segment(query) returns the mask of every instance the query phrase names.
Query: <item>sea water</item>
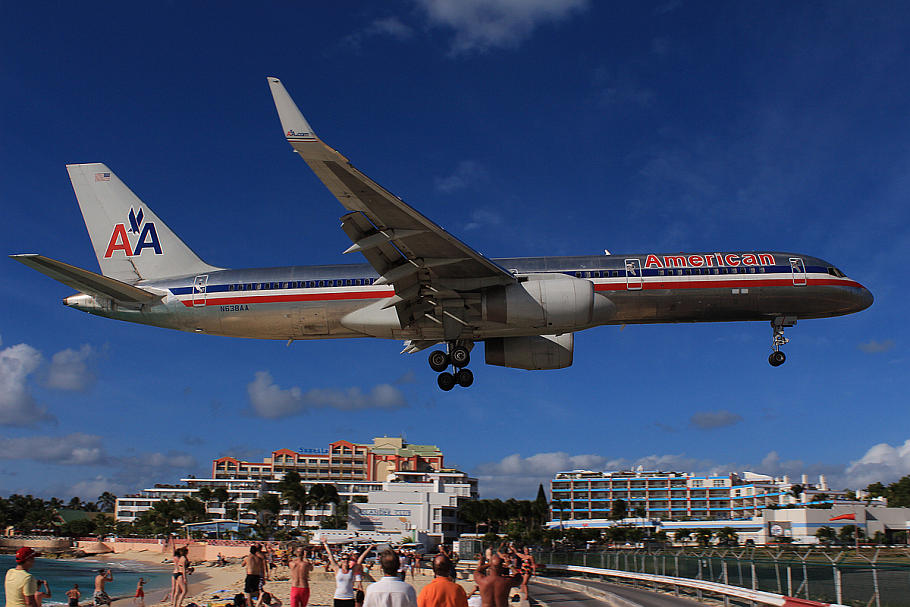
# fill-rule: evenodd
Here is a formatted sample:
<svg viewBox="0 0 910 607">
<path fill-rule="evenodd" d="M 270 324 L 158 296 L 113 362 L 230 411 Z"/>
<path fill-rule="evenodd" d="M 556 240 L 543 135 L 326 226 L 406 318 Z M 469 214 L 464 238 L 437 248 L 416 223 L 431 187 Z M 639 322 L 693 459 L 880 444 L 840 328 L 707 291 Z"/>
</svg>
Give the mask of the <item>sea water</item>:
<svg viewBox="0 0 910 607">
<path fill-rule="evenodd" d="M 145 589 L 146 595 L 159 589 L 169 589 L 171 566 L 132 561 L 83 559 L 55 559 L 37 558 L 30 572 L 35 578 L 47 581 L 53 596 L 44 600 L 43 605 L 67 605 L 65 592 L 72 588 L 74 583 L 78 584 L 81 592 L 80 604 L 91 603 L 94 587 L 94 578 L 99 569 L 112 569 L 113 581 L 106 583 L 105 590 L 111 598 L 134 596 L 139 577 L 143 577 L 146 582 Z M 0 575 L 5 576 L 5 571 L 16 566 L 14 555 L 0 555 Z M 0 601 L 5 602 L 5 589 L 0 583 Z M 116 605 L 128 605 L 130 601 L 114 603 Z"/>
</svg>

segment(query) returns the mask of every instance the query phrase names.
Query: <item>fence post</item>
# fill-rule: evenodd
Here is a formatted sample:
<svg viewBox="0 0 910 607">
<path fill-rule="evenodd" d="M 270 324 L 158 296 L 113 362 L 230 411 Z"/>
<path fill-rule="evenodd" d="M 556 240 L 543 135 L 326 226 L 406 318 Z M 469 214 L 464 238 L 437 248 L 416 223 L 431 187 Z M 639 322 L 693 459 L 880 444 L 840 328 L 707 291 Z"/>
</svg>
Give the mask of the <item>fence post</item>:
<svg viewBox="0 0 910 607">
<path fill-rule="evenodd" d="M 722 566 L 723 582 L 725 585 L 729 585 L 728 574 L 728 568 L 726 558 L 722 558 Z M 725 607 L 729 607 L 730 602 L 729 601 L 729 597 L 725 593 L 724 598 L 724 603 Z"/>
<path fill-rule="evenodd" d="M 875 603 L 876 607 L 881 607 L 879 587 L 876 563 L 873 563 L 872 566 L 873 586 Z"/>
<path fill-rule="evenodd" d="M 834 577 L 835 595 L 836 602 L 839 604 L 842 604 L 842 586 L 841 573 L 839 569 L 836 565 L 832 565 Z"/>
<path fill-rule="evenodd" d="M 674 554 L 675 572 L 675 577 L 679 577 L 679 557 L 677 553 L 675 556 Z"/>
<path fill-rule="evenodd" d="M 751 580 L 751 586 L 752 590 L 757 590 L 757 580 L 754 556 L 750 558 L 754 559 L 750 560 Z M 750 607 L 755 607 L 755 602 L 750 600 Z"/>
<path fill-rule="evenodd" d="M 786 568 L 787 586 L 787 595 L 793 597 L 792 588 L 792 572 L 789 563 Z"/>
</svg>

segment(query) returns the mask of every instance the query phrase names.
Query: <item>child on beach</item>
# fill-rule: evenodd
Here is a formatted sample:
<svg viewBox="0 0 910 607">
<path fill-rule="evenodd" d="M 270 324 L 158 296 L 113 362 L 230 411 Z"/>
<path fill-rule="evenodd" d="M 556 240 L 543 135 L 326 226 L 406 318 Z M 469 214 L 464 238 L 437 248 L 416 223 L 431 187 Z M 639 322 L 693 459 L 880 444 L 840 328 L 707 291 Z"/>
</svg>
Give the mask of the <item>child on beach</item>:
<svg viewBox="0 0 910 607">
<path fill-rule="evenodd" d="M 79 588 L 78 584 L 74 584 L 72 589 L 68 590 L 65 594 L 68 599 L 68 607 L 79 607 L 79 600 L 81 597 L 81 592 Z"/>
<path fill-rule="evenodd" d="M 137 584 L 136 591 L 134 598 L 134 602 L 140 604 L 144 604 L 144 589 L 143 587 L 145 583 L 144 578 L 140 577 Z"/>
</svg>

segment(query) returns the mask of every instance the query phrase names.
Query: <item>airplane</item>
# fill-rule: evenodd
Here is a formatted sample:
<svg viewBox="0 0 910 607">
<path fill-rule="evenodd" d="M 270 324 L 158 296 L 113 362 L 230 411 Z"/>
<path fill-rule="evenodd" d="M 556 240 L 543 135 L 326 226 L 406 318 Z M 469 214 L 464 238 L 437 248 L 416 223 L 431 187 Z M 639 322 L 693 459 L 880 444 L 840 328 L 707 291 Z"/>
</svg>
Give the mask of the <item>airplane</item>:
<svg viewBox="0 0 910 607">
<path fill-rule="evenodd" d="M 64 305 L 102 317 L 203 334 L 291 341 L 367 337 L 405 340 L 402 353 L 415 353 L 443 344 L 428 355 L 441 390 L 472 386 L 475 377 L 468 367 L 473 346 L 484 341 L 486 364 L 530 370 L 561 369 L 573 364 L 574 333 L 602 325 L 736 321 L 770 321 L 772 332 L 771 366 L 784 364 L 785 331 L 800 320 L 846 315 L 866 309 L 874 302 L 870 291 L 824 259 L 802 254 L 770 251 L 660 253 L 488 259 L 362 173 L 316 135 L 278 78 L 268 77 L 268 82 L 285 138 L 347 211 L 341 218 L 341 229 L 353 243 L 343 253 L 360 253 L 367 264 L 227 269 L 205 263 L 103 163 L 75 164 L 66 166 L 100 267 L 100 274 L 36 254 L 17 254 L 10 257 L 80 292 L 63 299 Z"/>
</svg>

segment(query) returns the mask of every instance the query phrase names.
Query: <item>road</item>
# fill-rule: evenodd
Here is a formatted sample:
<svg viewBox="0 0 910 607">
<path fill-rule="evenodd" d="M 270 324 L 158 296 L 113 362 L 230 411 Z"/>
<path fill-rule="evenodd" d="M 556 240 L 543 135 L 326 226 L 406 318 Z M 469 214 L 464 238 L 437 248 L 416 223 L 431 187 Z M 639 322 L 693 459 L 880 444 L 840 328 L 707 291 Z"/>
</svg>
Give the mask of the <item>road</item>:
<svg viewBox="0 0 910 607">
<path fill-rule="evenodd" d="M 572 581 L 614 594 L 634 602 L 644 607 L 704 607 L 704 604 L 693 600 L 631 587 L 592 580 L 576 580 Z M 585 605 L 592 607 L 606 605 L 603 601 L 591 598 L 577 591 L 531 582 L 531 597 L 553 607 L 571 603 Z"/>
</svg>

